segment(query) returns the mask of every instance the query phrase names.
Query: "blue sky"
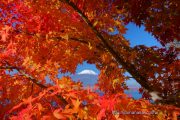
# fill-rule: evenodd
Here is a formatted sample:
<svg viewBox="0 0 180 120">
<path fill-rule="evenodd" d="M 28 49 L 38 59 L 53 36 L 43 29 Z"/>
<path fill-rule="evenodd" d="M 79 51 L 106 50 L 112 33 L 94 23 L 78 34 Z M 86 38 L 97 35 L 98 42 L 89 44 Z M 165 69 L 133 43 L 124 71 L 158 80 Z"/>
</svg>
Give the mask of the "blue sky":
<svg viewBox="0 0 180 120">
<path fill-rule="evenodd" d="M 132 47 L 138 45 L 145 45 L 149 47 L 152 46 L 156 46 L 161 47 L 161 44 L 149 33 L 145 31 L 145 27 L 143 26 L 139 27 L 132 23 L 129 24 L 125 27 L 128 29 L 125 35 L 125 38 L 129 40 Z"/>
<path fill-rule="evenodd" d="M 135 47 L 133 46 L 140 45 L 145 45 L 149 47 L 152 46 L 156 46 L 161 47 L 160 43 L 153 37 L 150 33 L 146 32 L 144 26 L 139 27 L 132 23 L 129 24 L 125 27 L 129 30 L 126 31 L 125 38 L 130 41 L 130 46 Z M 77 73 L 78 73 L 86 69 L 90 69 L 96 72 L 96 73 L 100 73 L 99 72 L 96 68 L 95 65 L 89 64 L 86 63 L 88 62 L 84 62 L 83 64 L 78 65 L 76 72 Z"/>
</svg>

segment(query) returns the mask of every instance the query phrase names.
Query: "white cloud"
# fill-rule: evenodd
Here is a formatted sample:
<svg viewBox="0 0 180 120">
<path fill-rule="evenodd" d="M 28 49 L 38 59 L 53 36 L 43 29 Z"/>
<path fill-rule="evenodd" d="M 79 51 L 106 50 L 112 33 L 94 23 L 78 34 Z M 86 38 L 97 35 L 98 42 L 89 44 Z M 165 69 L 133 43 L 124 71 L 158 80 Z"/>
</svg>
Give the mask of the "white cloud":
<svg viewBox="0 0 180 120">
<path fill-rule="evenodd" d="M 92 70 L 85 69 L 87 70 L 84 70 L 78 73 L 79 75 L 83 74 L 96 75 L 98 74 Z"/>
</svg>

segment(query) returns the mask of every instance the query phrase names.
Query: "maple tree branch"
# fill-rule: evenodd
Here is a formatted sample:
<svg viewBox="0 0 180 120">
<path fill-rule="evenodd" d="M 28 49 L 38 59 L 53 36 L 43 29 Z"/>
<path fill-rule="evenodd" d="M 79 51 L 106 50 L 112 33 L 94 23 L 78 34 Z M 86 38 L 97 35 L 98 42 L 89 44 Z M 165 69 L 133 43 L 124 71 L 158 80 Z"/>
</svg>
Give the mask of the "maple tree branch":
<svg viewBox="0 0 180 120">
<path fill-rule="evenodd" d="M 70 37 L 67 39 L 78 42 L 88 45 L 90 44 L 85 40 L 80 38 Z M 31 33 L 26 31 L 15 30 L 16 33 L 24 33 L 31 36 L 35 36 L 36 34 L 35 33 Z M 55 37 L 51 37 L 48 39 L 59 40 L 65 40 L 63 37 L 59 36 Z M 39 37 L 46 38 L 45 34 L 44 36 L 42 35 Z M 103 47 L 102 46 L 102 48 L 103 48 Z"/>
<path fill-rule="evenodd" d="M 82 43 L 86 45 L 89 45 L 89 42 L 88 41 L 81 38 L 71 37 L 68 38 L 68 39 L 73 41 Z M 31 36 L 35 36 L 37 34 L 28 32 L 27 31 L 25 32 L 19 30 L 15 30 L 16 33 L 21 33 L 21 32 Z M 56 41 L 65 40 L 63 37 L 59 36 L 55 37 L 50 37 L 49 39 L 55 40 Z M 97 46 L 96 44 L 96 49 L 103 50 L 105 49 L 103 48 L 105 48 L 103 44 L 98 44 Z M 39 37 L 46 38 L 45 34 L 44 36 L 42 35 Z"/>
<path fill-rule="evenodd" d="M 68 39 L 79 42 L 86 44 L 88 44 L 88 42 L 82 39 L 78 38 L 76 38 L 72 37 Z M 63 38 L 61 37 L 55 37 L 51 38 L 54 39 L 57 40 L 55 39 L 59 40 L 63 40 Z"/>
<path fill-rule="evenodd" d="M 82 39 L 73 37 L 72 37 L 68 38 L 68 39 L 79 42 L 86 44 L 88 44 L 88 42 Z M 14 31 L 17 33 L 24 33 L 31 36 L 35 36 L 37 34 L 35 33 L 31 33 L 26 31 L 16 30 Z M 62 37 L 59 36 L 55 37 L 51 37 L 48 39 L 59 40 L 66 40 Z M 45 34 L 44 36 L 41 35 L 40 37 L 46 38 Z"/>
<path fill-rule="evenodd" d="M 27 74 L 23 71 L 18 68 L 19 67 L 11 66 L 0 66 L 0 69 L 12 69 L 13 70 L 14 69 L 18 71 L 18 72 L 22 74 L 22 76 L 27 78 L 31 80 L 29 81 L 31 81 L 35 84 L 41 88 L 45 89 L 49 88 L 48 87 L 38 82 L 38 80 Z M 64 107 L 69 103 L 60 95 L 56 95 L 61 101 L 63 103 L 63 107 Z M 52 90 L 49 92 L 54 92 Z"/>
<path fill-rule="evenodd" d="M 131 76 L 126 76 L 126 78 L 130 79 L 131 78 L 135 78 Z"/>
<path fill-rule="evenodd" d="M 0 69 L 16 69 L 16 67 L 10 66 L 0 66 Z"/>
<path fill-rule="evenodd" d="M 150 91 L 154 91 L 153 87 L 149 85 L 147 80 L 145 76 L 145 75 L 140 74 L 139 71 L 137 71 L 135 66 L 132 64 L 126 62 L 123 58 L 110 44 L 108 40 L 104 38 L 100 32 L 95 28 L 91 22 L 87 17 L 74 3 L 69 0 L 60 0 L 60 1 L 65 3 L 72 7 L 82 18 L 87 24 L 96 35 L 102 42 L 107 49 L 116 60 L 118 63 L 119 64 L 120 64 L 135 78 L 137 82 L 141 84 L 141 86 L 148 90 L 150 93 Z"/>
<path fill-rule="evenodd" d="M 148 79 L 147 79 L 148 77 L 146 73 L 140 73 L 140 71 L 138 71 L 134 65 L 124 59 L 122 55 L 113 48 L 108 40 L 104 38 L 104 36 L 96 29 L 88 18 L 74 3 L 69 0 L 58 0 L 65 3 L 72 7 L 82 18 L 91 29 L 96 35 L 99 40 L 101 40 L 105 48 L 107 48 L 107 49 L 116 60 L 118 64 L 121 64 L 132 76 L 139 84 L 149 92 L 158 91 L 158 89 L 153 86 L 149 84 L 148 83 Z M 131 51 L 132 49 L 130 47 L 126 46 L 123 47 L 128 51 Z M 164 100 L 166 101 L 162 101 L 168 104 L 173 104 L 172 103 L 173 102 L 172 101 L 174 102 L 176 101 L 171 100 L 171 103 L 169 103 L 169 101 L 168 101 Z M 162 98 L 164 97 L 162 96 L 161 96 Z M 175 105 L 176 107 L 176 104 Z"/>
</svg>

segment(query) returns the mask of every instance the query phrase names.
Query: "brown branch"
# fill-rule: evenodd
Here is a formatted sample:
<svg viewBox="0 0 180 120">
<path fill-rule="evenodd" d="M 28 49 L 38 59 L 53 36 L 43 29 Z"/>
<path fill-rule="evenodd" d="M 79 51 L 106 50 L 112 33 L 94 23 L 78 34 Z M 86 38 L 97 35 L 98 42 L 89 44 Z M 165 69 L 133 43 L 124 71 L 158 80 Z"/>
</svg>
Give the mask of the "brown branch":
<svg viewBox="0 0 180 120">
<path fill-rule="evenodd" d="M 85 44 L 89 44 L 88 43 L 86 40 L 79 38 L 71 37 L 67 39 L 78 42 Z M 30 36 L 36 36 L 36 34 L 34 33 L 26 32 L 28 31 L 15 30 L 16 33 L 23 33 Z M 64 38 L 60 36 L 55 36 L 57 37 L 51 37 L 48 39 L 59 40 L 66 40 Z M 44 35 L 42 35 L 39 37 L 46 38 L 46 36 Z"/>
<path fill-rule="evenodd" d="M 103 45 L 111 54 L 116 60 L 118 64 L 121 64 L 124 68 L 125 69 L 126 69 L 139 84 L 149 92 L 158 91 L 156 87 L 155 89 L 152 85 L 148 84 L 148 77 L 145 72 L 144 74 L 143 72 L 143 74 L 138 71 L 134 65 L 124 59 L 122 55 L 118 52 L 116 51 L 118 50 L 114 49 L 110 42 L 106 39 L 104 37 L 93 25 L 86 15 L 72 2 L 69 0 L 60 0 L 60 1 L 65 3 L 71 7 L 78 13 L 91 29 L 96 35 L 98 39 L 102 41 Z M 128 51 L 130 52 L 132 49 L 126 45 L 123 47 Z M 172 99 L 171 103 L 165 102 L 167 104 L 171 104 L 172 102 L 172 100 L 174 103 L 174 100 L 173 100 Z M 164 97 L 162 96 L 161 96 L 162 98 Z M 174 105 L 177 106 L 177 104 Z"/>
<path fill-rule="evenodd" d="M 38 82 L 38 80 L 27 74 L 19 68 L 14 66 L 0 66 L 0 69 L 12 69 L 13 70 L 14 69 L 18 71 L 22 76 L 27 78 L 28 79 L 41 88 L 45 89 L 49 88 L 48 87 Z M 64 107 L 69 103 L 60 95 L 56 95 L 61 101 L 63 103 L 63 107 Z M 54 92 L 52 90 L 49 92 Z"/>
<path fill-rule="evenodd" d="M 96 35 L 99 40 L 101 40 L 104 45 L 111 54 L 116 60 L 118 63 L 119 64 L 120 64 L 135 78 L 137 82 L 141 84 L 141 86 L 148 90 L 150 93 L 150 91 L 154 91 L 153 87 L 148 84 L 148 81 L 145 76 L 140 73 L 139 72 L 133 64 L 126 62 L 123 58 L 111 45 L 108 40 L 104 38 L 100 32 L 96 29 L 87 17 L 74 3 L 69 0 L 60 0 L 60 1 L 65 3 L 70 6 L 78 13 L 91 29 Z"/>
<path fill-rule="evenodd" d="M 68 40 L 78 42 L 86 45 L 89 46 L 89 42 L 87 40 L 80 38 L 73 37 L 69 37 Z M 36 34 L 35 33 L 31 33 L 26 31 L 15 30 L 16 33 L 23 33 L 30 36 L 36 36 Z M 48 38 L 51 39 L 55 41 L 61 41 L 65 40 L 63 37 L 59 36 L 54 36 L 56 37 L 52 37 Z M 106 49 L 103 44 L 98 44 L 94 47 L 97 49 L 102 50 L 106 50 Z M 46 36 L 45 35 L 41 35 L 37 37 L 46 38 Z"/>
<path fill-rule="evenodd" d="M 88 18 L 74 3 L 69 0 L 58 0 L 60 1 L 67 4 L 68 5 L 77 12 L 91 29 L 100 41 L 102 41 L 103 45 L 105 48 L 106 49 L 110 52 L 113 57 L 114 57 L 118 64 L 122 65 L 131 75 L 141 86 L 149 92 L 157 91 L 158 92 L 157 88 L 154 88 L 152 85 L 148 84 L 148 77 L 146 73 L 142 73 L 136 69 L 135 65 L 132 64 L 123 58 L 119 52 L 114 48 L 113 47 L 107 39 L 105 39 L 103 35 L 96 29 Z M 132 49 L 129 47 L 125 45 L 125 49 L 130 52 Z M 177 104 L 172 104 L 172 100 L 171 103 L 169 103 L 169 102 L 165 100 L 166 101 L 162 101 L 166 103 L 165 104 L 171 104 L 177 106 L 179 105 Z M 173 100 L 174 103 L 178 101 L 175 100 L 175 101 Z M 163 96 L 160 97 L 164 98 Z"/>
<path fill-rule="evenodd" d="M 10 66 L 0 66 L 0 69 L 16 69 L 16 67 Z"/>
</svg>

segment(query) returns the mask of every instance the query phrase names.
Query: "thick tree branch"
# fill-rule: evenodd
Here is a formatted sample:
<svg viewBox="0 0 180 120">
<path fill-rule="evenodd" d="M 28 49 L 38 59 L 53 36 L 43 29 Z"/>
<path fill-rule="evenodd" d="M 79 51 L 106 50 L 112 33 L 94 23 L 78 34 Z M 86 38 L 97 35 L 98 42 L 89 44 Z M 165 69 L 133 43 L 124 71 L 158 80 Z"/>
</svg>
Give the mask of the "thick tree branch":
<svg viewBox="0 0 180 120">
<path fill-rule="evenodd" d="M 148 90 L 150 93 L 150 91 L 154 91 L 153 87 L 148 84 L 148 81 L 145 75 L 142 75 L 137 69 L 136 71 L 136 67 L 133 64 L 129 63 L 123 59 L 123 58 L 111 45 L 108 40 L 104 38 L 100 32 L 96 29 L 87 17 L 74 3 L 69 0 L 60 0 L 60 1 L 65 3 L 72 7 L 82 18 L 92 30 L 96 35 L 99 40 L 101 40 L 104 45 L 107 49 L 112 55 L 116 60 L 118 63 L 119 64 L 120 64 L 135 78 L 137 82 L 141 84 L 141 86 Z"/>
<path fill-rule="evenodd" d="M 114 48 L 113 47 L 110 42 L 106 39 L 104 37 L 93 25 L 86 15 L 72 2 L 69 0 L 58 0 L 65 3 L 71 7 L 78 13 L 91 29 L 97 37 L 103 44 L 103 45 L 111 54 L 116 60 L 118 64 L 123 66 L 131 75 L 140 85 L 150 93 L 151 92 L 157 91 L 158 93 L 158 89 L 148 83 L 148 75 L 147 77 L 146 73 L 142 73 L 136 69 L 136 67 L 131 63 L 124 59 L 122 55 Z M 176 100 L 174 99 L 171 101 L 168 100 L 160 101 L 161 103 L 170 104 L 177 106 L 178 106 L 178 104 Z M 125 46 L 125 48 L 127 51 L 131 51 L 133 49 L 129 48 L 131 47 Z M 161 96 L 159 96 L 163 98 L 165 97 Z"/>
<path fill-rule="evenodd" d="M 132 76 L 139 84 L 149 92 L 157 91 L 158 92 L 157 88 L 154 88 L 152 85 L 148 84 L 148 75 L 147 77 L 146 73 L 142 73 L 136 69 L 136 67 L 132 64 L 123 58 L 123 56 L 114 48 L 113 47 L 110 42 L 106 39 L 104 37 L 93 25 L 86 15 L 72 2 L 69 0 L 60 0 L 60 1 L 65 3 L 71 7 L 78 13 L 91 29 L 96 35 L 98 39 L 102 41 L 103 45 L 111 54 L 116 60 L 118 64 L 122 65 Z M 179 106 L 174 102 L 177 102 L 173 100 L 169 103 L 169 101 L 164 100 L 166 101 L 162 101 L 166 103 L 165 104 L 172 104 L 176 106 Z M 127 46 L 123 47 L 128 51 L 132 50 L 131 49 L 131 48 Z M 162 96 L 161 96 L 162 98 L 164 97 Z"/>
</svg>

